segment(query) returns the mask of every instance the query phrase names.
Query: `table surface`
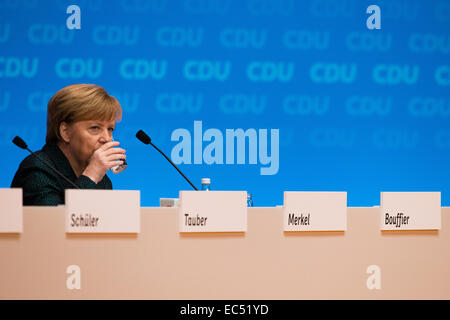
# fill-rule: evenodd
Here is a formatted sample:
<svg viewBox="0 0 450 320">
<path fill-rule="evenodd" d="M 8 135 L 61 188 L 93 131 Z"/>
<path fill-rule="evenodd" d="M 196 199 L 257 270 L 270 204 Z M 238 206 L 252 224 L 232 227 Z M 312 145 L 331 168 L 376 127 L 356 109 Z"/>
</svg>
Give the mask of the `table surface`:
<svg viewBox="0 0 450 320">
<path fill-rule="evenodd" d="M 442 228 L 438 231 L 379 231 L 379 208 L 348 208 L 347 232 L 283 232 L 283 208 L 248 208 L 248 232 L 241 233 L 180 234 L 178 230 L 178 210 L 174 208 L 145 207 L 141 209 L 141 234 L 65 234 L 64 207 L 24 207 L 24 226 L 22 234 L 0 234 L 0 299 L 450 299 L 450 208 L 442 208 Z M 66 285 L 68 277 L 67 268 L 72 265 L 79 266 L 81 289 L 69 290 Z M 367 283 L 372 274 L 367 273 L 368 266 L 379 266 L 380 289 L 368 289 Z"/>
</svg>

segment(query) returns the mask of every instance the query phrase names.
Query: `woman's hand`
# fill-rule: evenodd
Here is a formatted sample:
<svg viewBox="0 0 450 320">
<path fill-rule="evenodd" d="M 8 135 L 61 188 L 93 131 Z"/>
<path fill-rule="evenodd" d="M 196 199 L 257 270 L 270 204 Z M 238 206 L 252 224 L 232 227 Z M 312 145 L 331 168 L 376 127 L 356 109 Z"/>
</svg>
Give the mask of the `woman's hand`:
<svg viewBox="0 0 450 320">
<path fill-rule="evenodd" d="M 114 148 L 121 144 L 117 141 L 112 141 L 106 143 L 101 147 L 94 152 L 89 160 L 88 165 L 82 174 L 88 177 L 96 183 L 100 182 L 103 178 L 107 171 L 111 168 L 115 166 L 123 164 L 123 161 L 116 161 L 122 159 L 126 159 L 125 150 L 121 148 Z"/>
</svg>

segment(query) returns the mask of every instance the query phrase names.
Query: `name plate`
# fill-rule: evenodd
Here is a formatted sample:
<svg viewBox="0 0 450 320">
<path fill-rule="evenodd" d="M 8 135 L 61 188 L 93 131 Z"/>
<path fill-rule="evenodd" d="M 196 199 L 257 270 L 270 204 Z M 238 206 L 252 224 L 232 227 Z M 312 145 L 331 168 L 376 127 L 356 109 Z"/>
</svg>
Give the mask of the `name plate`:
<svg viewBox="0 0 450 320">
<path fill-rule="evenodd" d="M 22 233 L 23 229 L 23 213 L 22 192 L 22 188 L 15 188 L 11 189 L 0 189 L 0 233 Z"/>
<path fill-rule="evenodd" d="M 82 190 L 66 189 L 65 196 L 66 232 L 71 233 L 140 233 L 140 192 L 132 190 Z"/>
<path fill-rule="evenodd" d="M 284 192 L 284 231 L 347 231 L 347 192 Z"/>
<path fill-rule="evenodd" d="M 380 218 L 381 222 L 381 230 L 435 230 L 441 228 L 441 192 L 381 192 L 381 214 Z"/>
<path fill-rule="evenodd" d="M 179 232 L 247 232 L 247 191 L 180 191 Z"/>
</svg>

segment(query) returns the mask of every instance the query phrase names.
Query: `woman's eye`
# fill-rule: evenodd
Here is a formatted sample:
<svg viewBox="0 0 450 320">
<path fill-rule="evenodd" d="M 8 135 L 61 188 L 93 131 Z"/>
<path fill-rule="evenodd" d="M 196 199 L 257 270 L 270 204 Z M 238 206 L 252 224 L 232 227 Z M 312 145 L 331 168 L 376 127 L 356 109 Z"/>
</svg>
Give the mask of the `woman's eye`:
<svg viewBox="0 0 450 320">
<path fill-rule="evenodd" d="M 98 126 L 92 126 L 91 129 L 93 130 L 97 130 L 101 128 Z"/>
<path fill-rule="evenodd" d="M 111 132 L 115 131 L 114 130 L 114 128 L 109 128 L 108 130 Z"/>
</svg>

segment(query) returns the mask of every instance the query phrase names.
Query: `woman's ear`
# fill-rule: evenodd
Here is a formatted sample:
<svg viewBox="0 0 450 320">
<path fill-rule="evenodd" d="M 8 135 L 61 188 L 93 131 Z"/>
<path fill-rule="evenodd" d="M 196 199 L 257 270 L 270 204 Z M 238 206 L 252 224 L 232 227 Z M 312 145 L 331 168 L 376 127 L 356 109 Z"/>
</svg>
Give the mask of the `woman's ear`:
<svg viewBox="0 0 450 320">
<path fill-rule="evenodd" d="M 70 127 L 66 122 L 62 122 L 59 127 L 59 130 L 60 136 L 64 142 L 69 143 L 70 141 L 70 136 L 71 138 L 70 131 Z"/>
</svg>

